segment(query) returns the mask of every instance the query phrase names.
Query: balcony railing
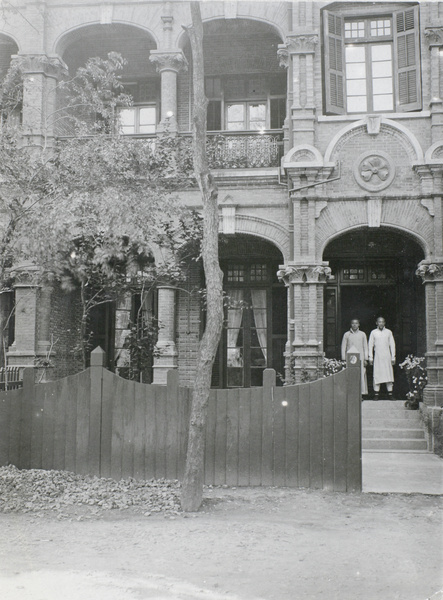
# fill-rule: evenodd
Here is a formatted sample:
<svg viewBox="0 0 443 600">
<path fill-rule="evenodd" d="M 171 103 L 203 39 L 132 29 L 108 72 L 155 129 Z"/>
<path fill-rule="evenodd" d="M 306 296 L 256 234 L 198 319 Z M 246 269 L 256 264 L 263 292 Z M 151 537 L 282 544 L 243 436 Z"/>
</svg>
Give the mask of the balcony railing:
<svg viewBox="0 0 443 600">
<path fill-rule="evenodd" d="M 279 130 L 267 130 L 265 131 L 252 131 L 232 132 L 228 131 L 216 132 L 209 132 L 207 136 L 207 149 L 210 169 L 270 168 L 279 166 L 283 153 L 283 132 Z M 192 161 L 192 142 L 191 133 L 179 134 L 179 143 L 174 145 L 181 155 L 181 161 L 186 162 Z M 123 136 L 135 139 L 143 139 L 155 153 L 157 135 L 153 134 Z"/>
<path fill-rule="evenodd" d="M 208 139 L 207 148 L 210 167 L 216 169 L 239 168 L 258 168 L 275 167 L 280 164 L 280 160 L 283 155 L 283 136 L 281 131 L 264 131 L 262 132 L 252 131 L 237 133 L 226 132 L 208 135 Z"/>
</svg>

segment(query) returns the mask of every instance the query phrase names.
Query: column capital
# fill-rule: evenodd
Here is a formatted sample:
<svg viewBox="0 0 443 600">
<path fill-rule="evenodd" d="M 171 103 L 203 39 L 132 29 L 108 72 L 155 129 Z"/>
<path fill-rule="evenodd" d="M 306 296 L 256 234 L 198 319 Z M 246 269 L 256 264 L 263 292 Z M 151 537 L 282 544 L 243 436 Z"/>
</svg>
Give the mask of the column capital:
<svg viewBox="0 0 443 600">
<path fill-rule="evenodd" d="M 434 282 L 443 282 L 443 260 L 434 262 L 422 261 L 416 271 L 417 276 L 421 277 L 423 283 Z"/>
<path fill-rule="evenodd" d="M 56 55 L 52 56 L 41 54 L 32 54 L 22 55 L 12 55 L 12 64 L 16 64 L 26 74 L 41 74 L 58 79 L 63 75 L 67 74 L 68 70 L 66 65 L 62 59 Z"/>
<path fill-rule="evenodd" d="M 443 46 L 443 26 L 439 26 L 437 27 L 426 27 L 424 33 L 426 38 L 428 42 L 429 47 L 439 47 Z"/>
<path fill-rule="evenodd" d="M 176 73 L 187 71 L 188 64 L 185 56 L 181 50 L 164 51 L 160 50 L 151 50 L 149 61 L 156 65 L 157 72 L 161 73 L 163 71 L 172 71 Z"/>
<path fill-rule="evenodd" d="M 278 46 L 281 47 L 286 47 L 288 54 L 314 54 L 319 41 L 319 37 L 317 33 L 313 32 L 304 32 L 302 33 L 291 33 L 287 36 L 285 44 Z"/>
<path fill-rule="evenodd" d="M 284 282 L 286 286 L 293 284 L 303 285 L 306 284 L 324 284 L 331 275 L 332 273 L 331 269 L 326 262 L 319 265 L 293 265 L 283 266 L 277 273 L 278 278 Z"/>
</svg>

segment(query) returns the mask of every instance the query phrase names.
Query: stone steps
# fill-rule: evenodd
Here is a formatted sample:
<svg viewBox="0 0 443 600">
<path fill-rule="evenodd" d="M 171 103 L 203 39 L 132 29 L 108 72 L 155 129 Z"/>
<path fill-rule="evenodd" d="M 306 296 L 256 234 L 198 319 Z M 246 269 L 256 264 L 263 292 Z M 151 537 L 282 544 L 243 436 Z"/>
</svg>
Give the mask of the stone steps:
<svg viewBox="0 0 443 600">
<path fill-rule="evenodd" d="M 366 451 L 381 452 L 385 451 L 392 452 L 428 452 L 428 447 L 424 430 L 420 420 L 418 411 L 405 410 L 404 401 L 382 401 L 364 401 L 362 405 L 362 449 Z"/>
</svg>

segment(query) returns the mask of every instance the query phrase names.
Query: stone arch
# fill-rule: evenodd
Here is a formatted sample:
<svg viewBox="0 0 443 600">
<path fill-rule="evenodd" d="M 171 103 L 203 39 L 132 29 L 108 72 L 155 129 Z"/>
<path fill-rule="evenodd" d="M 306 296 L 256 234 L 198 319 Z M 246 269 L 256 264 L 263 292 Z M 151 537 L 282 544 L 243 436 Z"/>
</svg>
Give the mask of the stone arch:
<svg viewBox="0 0 443 600">
<path fill-rule="evenodd" d="M 19 45 L 16 39 L 12 36 L 3 32 L 0 32 L 0 76 L 3 77 L 7 71 L 10 65 L 12 56 L 18 54 L 19 50 Z"/>
<path fill-rule="evenodd" d="M 392 135 L 396 136 L 399 142 L 405 150 L 410 158 L 411 164 L 423 164 L 424 156 L 422 148 L 416 136 L 405 126 L 390 119 L 383 117 L 369 115 L 364 119 L 359 120 L 348 125 L 343 128 L 333 137 L 328 146 L 325 153 L 324 159 L 326 164 L 333 161 L 333 155 L 338 152 L 344 143 L 350 138 L 363 133 L 367 133 L 370 135 L 376 135 L 381 131 L 387 131 Z"/>
<path fill-rule="evenodd" d="M 262 238 L 271 243 L 279 249 L 283 256 L 285 263 L 289 258 L 289 239 L 288 234 L 285 228 L 273 222 L 247 215 L 237 215 L 235 221 L 235 233 L 251 235 Z"/>
<path fill-rule="evenodd" d="M 425 239 L 419 234 L 398 225 L 386 224 L 382 224 L 380 228 L 387 232 L 391 231 L 400 233 L 415 242 L 422 250 L 425 256 L 425 258 L 429 256 L 429 246 Z M 319 248 L 319 256 L 323 257 L 325 251 L 328 245 L 335 240 L 340 237 L 354 231 L 362 230 L 368 227 L 367 223 L 351 226 L 344 226 L 343 229 L 332 232 L 330 236 L 322 240 L 321 246 Z"/>
<path fill-rule="evenodd" d="M 425 154 L 425 164 L 439 164 L 443 163 L 443 141 L 437 141 L 429 147 Z"/>
<path fill-rule="evenodd" d="M 320 167 L 324 165 L 323 157 L 317 148 L 308 144 L 301 144 L 296 146 L 295 146 L 283 157 L 282 164 L 283 167 L 287 167 L 291 164 L 298 167 L 311 166 L 316 166 Z"/>
<path fill-rule="evenodd" d="M 81 39 L 80 32 L 93 27 L 95 31 L 108 27 L 116 28 L 121 25 L 126 28 L 133 28 L 142 32 L 150 36 L 152 39 L 156 47 L 158 47 L 159 39 L 153 30 L 137 23 L 135 23 L 128 21 L 120 20 L 118 21 L 113 21 L 112 24 L 106 25 L 101 24 L 100 21 L 93 21 L 85 23 L 80 23 L 69 29 L 64 31 L 54 40 L 52 52 L 60 56 L 64 53 L 67 47 L 78 39 Z"/>
</svg>

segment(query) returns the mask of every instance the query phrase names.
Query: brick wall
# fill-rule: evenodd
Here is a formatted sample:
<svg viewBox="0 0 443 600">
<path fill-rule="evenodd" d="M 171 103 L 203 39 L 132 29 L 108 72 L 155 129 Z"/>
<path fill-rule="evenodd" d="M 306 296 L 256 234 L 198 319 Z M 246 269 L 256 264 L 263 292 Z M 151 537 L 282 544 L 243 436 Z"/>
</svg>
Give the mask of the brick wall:
<svg viewBox="0 0 443 600">
<path fill-rule="evenodd" d="M 177 328 L 176 343 L 179 356 L 179 367 L 180 381 L 181 385 L 192 386 L 194 380 L 197 355 L 202 324 L 201 321 L 202 317 L 200 296 L 198 292 L 202 285 L 202 277 L 200 265 L 194 262 L 190 262 L 187 269 L 188 273 L 187 281 L 182 286 L 184 289 L 179 290 L 178 294 L 177 309 Z"/>
<path fill-rule="evenodd" d="M 74 349 L 78 348 L 81 340 L 80 336 L 79 327 L 81 316 L 81 307 L 79 294 L 75 292 L 67 293 L 62 290 L 57 286 L 54 287 L 51 297 L 50 331 L 54 344 L 54 355 L 51 357 L 54 367 L 48 375 L 51 379 L 57 379 L 81 371 L 83 368 L 81 357 Z"/>
</svg>

